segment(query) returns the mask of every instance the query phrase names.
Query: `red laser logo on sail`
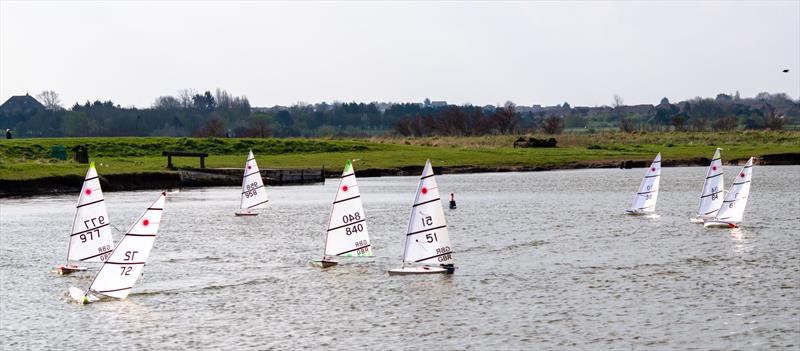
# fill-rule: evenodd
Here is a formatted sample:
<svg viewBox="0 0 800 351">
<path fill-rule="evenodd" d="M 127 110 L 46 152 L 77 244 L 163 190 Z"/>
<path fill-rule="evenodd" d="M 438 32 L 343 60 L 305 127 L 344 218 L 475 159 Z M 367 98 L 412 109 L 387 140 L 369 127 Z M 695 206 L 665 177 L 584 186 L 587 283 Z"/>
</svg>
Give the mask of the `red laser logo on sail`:
<svg viewBox="0 0 800 351">
<path fill-rule="evenodd" d="M 653 172 L 657 171 L 656 170 L 655 167 L 652 167 L 651 170 Z"/>
<path fill-rule="evenodd" d="M 742 172 L 741 174 L 740 172 L 740 177 L 744 178 L 745 176 L 746 175 Z"/>
<path fill-rule="evenodd" d="M 716 166 L 712 166 L 712 170 L 715 171 L 717 170 L 717 167 Z"/>
<path fill-rule="evenodd" d="M 421 193 L 424 195 L 427 194 L 428 190 L 426 187 L 424 187 L 421 189 Z"/>
<path fill-rule="evenodd" d="M 343 192 L 347 192 L 349 189 L 350 188 L 346 185 L 343 185 L 342 188 L 341 188 Z"/>
<path fill-rule="evenodd" d="M 85 190 L 85 194 L 87 195 L 91 195 L 92 194 L 92 190 L 88 188 Z"/>
<path fill-rule="evenodd" d="M 144 219 L 142 222 L 143 226 L 147 226 L 149 225 L 149 221 L 148 219 Z"/>
</svg>

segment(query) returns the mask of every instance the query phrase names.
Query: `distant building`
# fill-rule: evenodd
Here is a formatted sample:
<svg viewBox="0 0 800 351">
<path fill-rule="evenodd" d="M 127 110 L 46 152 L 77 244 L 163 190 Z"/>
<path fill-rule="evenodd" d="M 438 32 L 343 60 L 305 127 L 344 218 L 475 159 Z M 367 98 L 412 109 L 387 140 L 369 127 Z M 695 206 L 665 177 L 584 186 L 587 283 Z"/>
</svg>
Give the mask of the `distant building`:
<svg viewBox="0 0 800 351">
<path fill-rule="evenodd" d="M 515 108 L 516 112 L 519 113 L 524 113 L 533 112 L 533 108 L 528 106 L 518 105 Z"/>
<path fill-rule="evenodd" d="M 448 106 L 448 105 L 446 101 L 431 101 L 430 103 L 430 107 L 436 108 L 439 107 L 444 107 Z"/>
<path fill-rule="evenodd" d="M 0 106 L 0 115 L 4 115 L 9 116 L 17 114 L 26 114 L 24 115 L 32 114 L 45 109 L 45 106 L 28 94 L 24 95 L 14 96 L 10 98 Z"/>
</svg>

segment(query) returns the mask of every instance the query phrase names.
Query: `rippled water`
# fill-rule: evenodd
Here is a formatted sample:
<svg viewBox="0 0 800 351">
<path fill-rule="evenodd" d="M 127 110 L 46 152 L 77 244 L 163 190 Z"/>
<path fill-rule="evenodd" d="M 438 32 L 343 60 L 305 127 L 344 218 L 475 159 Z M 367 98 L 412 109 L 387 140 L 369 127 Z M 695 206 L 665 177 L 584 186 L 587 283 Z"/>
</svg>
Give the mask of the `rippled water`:
<svg viewBox="0 0 800 351">
<path fill-rule="evenodd" d="M 76 195 L 0 200 L 0 279 L 0 346 L 4 349 L 126 349 L 159 348 L 217 349 L 221 348 L 410 349 L 733 349 L 800 348 L 800 206 L 797 189 L 800 184 L 800 167 L 757 166 L 742 230 L 712 230 L 690 223 L 705 172 L 704 168 L 664 168 L 656 219 L 624 216 L 644 170 L 594 170 L 438 176 L 442 195 L 455 191 L 460 209 L 446 212 L 458 269 L 455 275 L 389 277 L 385 270 L 399 266 L 407 218 L 417 177 L 363 178 L 359 181 L 376 257 L 368 262 L 348 262 L 324 271 L 306 264 L 321 255 L 325 225 L 336 182 L 319 185 L 269 188 L 272 207 L 256 218 L 234 218 L 240 189 L 231 187 L 187 190 L 169 195 L 160 232 L 143 279 L 127 299 L 83 306 L 67 302 L 66 291 L 71 286 L 87 287 L 91 273 L 60 278 L 47 270 L 63 261 Z M 157 197 L 157 191 L 106 193 L 111 220 L 123 230 Z M 726 184 L 738 167 L 726 167 Z"/>
</svg>

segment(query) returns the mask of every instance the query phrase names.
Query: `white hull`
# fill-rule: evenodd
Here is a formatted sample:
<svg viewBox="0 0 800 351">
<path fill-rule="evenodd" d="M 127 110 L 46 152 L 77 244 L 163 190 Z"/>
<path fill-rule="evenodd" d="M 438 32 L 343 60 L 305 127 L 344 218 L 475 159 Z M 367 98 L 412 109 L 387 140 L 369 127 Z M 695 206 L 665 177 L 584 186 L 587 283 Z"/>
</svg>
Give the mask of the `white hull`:
<svg viewBox="0 0 800 351">
<path fill-rule="evenodd" d="M 699 217 L 692 217 L 690 220 L 691 223 L 700 224 L 704 223 L 708 220 L 707 218 Z"/>
<path fill-rule="evenodd" d="M 243 211 L 237 211 L 236 213 L 235 211 L 235 216 L 239 217 L 242 216 L 257 216 L 258 214 L 257 212 Z"/>
<path fill-rule="evenodd" d="M 704 227 L 707 228 L 737 228 L 739 227 L 738 223 L 732 223 L 720 221 L 707 221 L 705 222 L 704 223 Z"/>
<path fill-rule="evenodd" d="M 389 275 L 403 275 L 426 274 L 446 274 L 449 272 L 447 268 L 428 266 L 421 266 L 417 267 L 405 267 L 388 270 Z"/>
</svg>

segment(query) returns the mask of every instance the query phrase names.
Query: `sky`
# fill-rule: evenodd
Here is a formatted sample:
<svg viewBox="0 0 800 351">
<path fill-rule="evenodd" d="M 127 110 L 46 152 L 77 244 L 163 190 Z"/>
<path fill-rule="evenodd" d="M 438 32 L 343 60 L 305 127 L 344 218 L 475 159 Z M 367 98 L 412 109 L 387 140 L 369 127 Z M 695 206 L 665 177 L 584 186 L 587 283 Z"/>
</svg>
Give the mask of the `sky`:
<svg viewBox="0 0 800 351">
<path fill-rule="evenodd" d="M 415 2 L 289 2 L 237 1 L 20 2 L 0 0 L 0 99 L 47 90 L 57 91 L 65 107 L 89 100 L 110 100 L 122 106 L 150 107 L 157 96 L 176 95 L 181 88 L 203 91 L 221 88 L 234 95 L 246 95 L 252 106 L 290 105 L 298 102 L 371 101 L 420 102 L 426 98 L 460 104 L 501 104 L 509 100 L 521 105 L 553 105 L 568 102 L 573 106 L 612 105 L 616 93 L 628 104 L 657 104 L 663 96 L 675 101 L 739 91 L 743 98 L 762 92 L 784 92 L 796 100 L 800 95 L 800 1 L 610 2 Z"/>
</svg>

